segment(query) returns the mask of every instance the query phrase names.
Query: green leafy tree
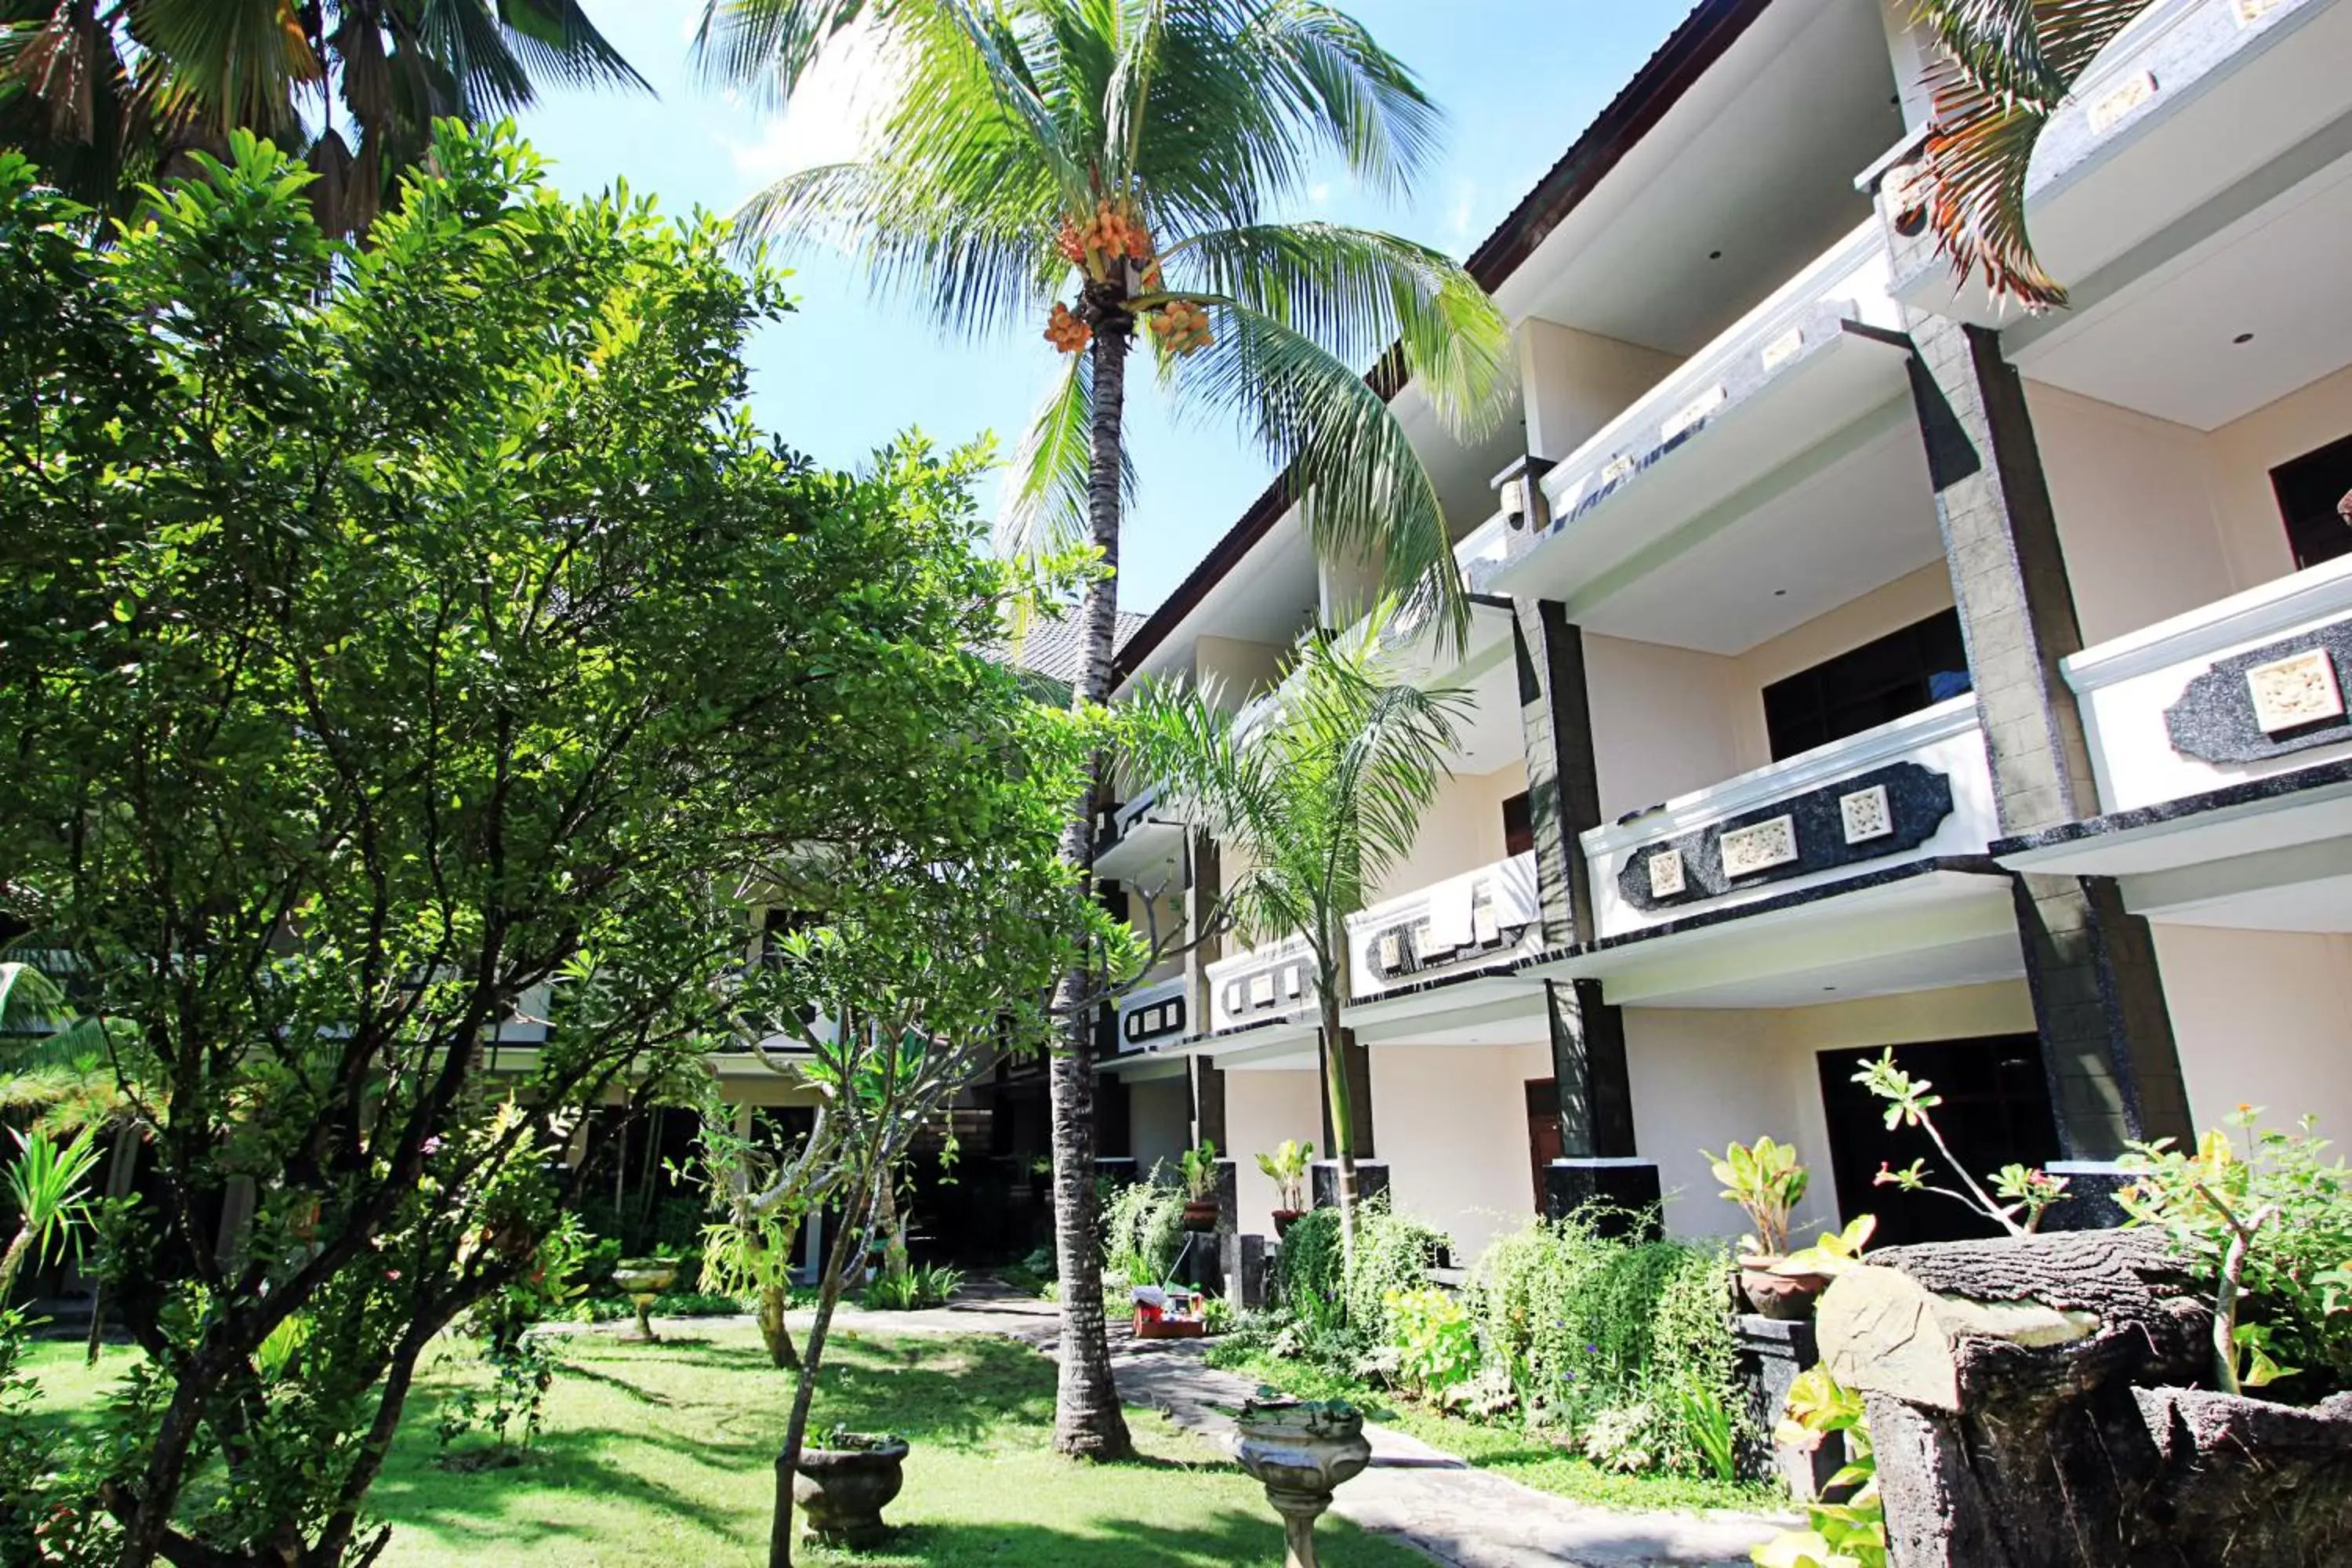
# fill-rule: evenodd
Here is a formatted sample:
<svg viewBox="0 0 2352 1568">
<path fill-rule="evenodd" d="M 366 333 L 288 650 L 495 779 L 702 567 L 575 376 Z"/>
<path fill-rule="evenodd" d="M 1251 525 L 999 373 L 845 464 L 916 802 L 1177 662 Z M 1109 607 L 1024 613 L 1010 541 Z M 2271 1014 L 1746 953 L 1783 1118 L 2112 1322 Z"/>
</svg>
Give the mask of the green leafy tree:
<svg viewBox="0 0 2352 1568">
<path fill-rule="evenodd" d="M 1511 369 L 1507 328 L 1475 281 L 1441 252 L 1384 233 L 1273 216 L 1332 157 L 1375 191 L 1401 192 L 1431 156 L 1440 119 L 1411 73 L 1342 12 L 1305 0 L 708 0 L 696 49 L 712 78 L 761 103 L 789 102 L 818 67 L 887 60 L 862 79 L 877 97 L 862 159 L 784 178 L 747 207 L 751 232 L 847 245 L 880 287 L 914 297 L 950 331 L 984 337 L 1025 323 L 1066 356 L 1014 460 L 1009 542 L 1083 542 L 1100 564 L 1077 609 L 1084 652 L 1072 699 L 1097 705 L 1110 694 L 1122 495 L 1131 476 L 1123 444 L 1127 374 L 1139 331 L 1180 411 L 1245 428 L 1283 470 L 1322 552 L 1378 558 L 1391 582 L 1461 616 L 1465 611 L 1437 491 L 1381 391 L 1412 377 L 1449 431 L 1475 438 L 1497 416 Z M 1131 1449 L 1110 1379 L 1097 1258 L 1091 1023 L 1099 984 L 1074 971 L 1060 991 L 1066 1038 L 1049 1076 L 1064 1352 L 1055 1441 L 1065 1452 L 1104 1458 Z M 1075 867 L 1089 864 L 1093 791 L 1074 795 L 1063 851 Z"/>
<path fill-rule="evenodd" d="M 1916 13 L 1936 39 L 1937 51 L 1926 75 L 1934 115 L 1925 148 L 1927 219 L 1941 249 L 1963 274 L 1980 275 L 1989 288 L 2035 307 L 2063 305 L 2066 290 L 2036 260 L 2026 227 L 2026 188 L 2032 154 L 2044 128 L 2094 59 L 2152 4 L 2154 0 L 1919 0 Z"/>
<path fill-rule="evenodd" d="M 595 1170 L 563 1158 L 586 1107 L 692 1100 L 709 1042 L 745 1012 L 794 1005 L 782 975 L 744 965 L 741 890 L 839 862 L 869 910 L 934 908 L 943 866 L 976 879 L 1052 958 L 1075 895 L 1055 851 L 1060 808 L 1087 743 L 975 649 L 1001 625 L 1011 574 L 976 553 L 975 452 L 942 460 L 910 444 L 858 476 L 819 473 L 752 427 L 743 406 L 745 335 L 786 307 L 773 274 L 737 269 L 718 221 L 669 222 L 628 198 L 560 199 L 511 132 L 442 124 L 429 162 L 361 251 L 322 236 L 290 155 L 247 134 L 101 252 L 81 211 L 0 158 L 0 865 L 7 912 L 58 949 L 91 1011 L 131 1023 L 111 1060 L 149 1147 L 155 1193 L 108 1227 L 100 1261 L 144 1361 L 86 1459 L 0 1514 L 1 1530 L 67 1509 L 92 1536 L 88 1561 L 329 1567 L 382 1550 L 364 1509 L 425 1348 L 445 1325 L 528 1276 Z M 486 1058 L 493 1029 L 540 1023 L 545 1041 Z M 212 1218 L 237 1194 L 250 1217 L 225 1248 Z"/>
<path fill-rule="evenodd" d="M 1435 796 L 1469 702 L 1465 691 L 1415 683 L 1392 627 L 1393 604 L 1385 604 L 1345 633 L 1309 632 L 1294 648 L 1269 695 L 1235 716 L 1208 693 L 1165 685 L 1150 688 L 1134 703 L 1134 745 L 1140 771 L 1162 781 L 1170 806 L 1234 850 L 1248 865 L 1222 892 L 1217 913 L 1249 944 L 1297 936 L 1308 950 L 1315 978 L 1345 1252 L 1352 1263 L 1356 1199 L 1352 1099 L 1342 1058 L 1341 1012 L 1351 988 L 1348 918 L 1364 909 L 1390 871 L 1410 853 L 1423 813 Z"/>
<path fill-rule="evenodd" d="M 226 153 L 229 132 L 247 128 L 304 157 L 319 178 L 309 189 L 322 225 L 333 233 L 364 233 L 404 172 L 425 154 L 436 117 L 491 120 L 530 105 L 542 81 L 579 87 L 646 85 L 592 24 L 579 0 L 0 0 L 0 143 L 27 150 L 67 190 L 93 205 L 127 211 L 141 182 L 191 172 L 190 152 Z"/>
</svg>

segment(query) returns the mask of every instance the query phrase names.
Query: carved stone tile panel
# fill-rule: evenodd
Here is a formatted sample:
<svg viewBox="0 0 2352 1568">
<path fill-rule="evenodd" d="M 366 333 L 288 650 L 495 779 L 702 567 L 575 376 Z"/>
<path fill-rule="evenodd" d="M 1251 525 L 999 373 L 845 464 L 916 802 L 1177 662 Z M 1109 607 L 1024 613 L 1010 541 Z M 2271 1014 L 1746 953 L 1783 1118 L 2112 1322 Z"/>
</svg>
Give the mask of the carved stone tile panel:
<svg viewBox="0 0 2352 1568">
<path fill-rule="evenodd" d="M 2347 717 L 2343 693 L 2352 665 L 2352 619 L 2319 627 L 2214 662 L 2189 682 L 2179 700 L 2164 712 L 2169 743 L 2181 754 L 2217 763 L 2251 763 L 2352 741 L 2352 718 Z"/>
</svg>

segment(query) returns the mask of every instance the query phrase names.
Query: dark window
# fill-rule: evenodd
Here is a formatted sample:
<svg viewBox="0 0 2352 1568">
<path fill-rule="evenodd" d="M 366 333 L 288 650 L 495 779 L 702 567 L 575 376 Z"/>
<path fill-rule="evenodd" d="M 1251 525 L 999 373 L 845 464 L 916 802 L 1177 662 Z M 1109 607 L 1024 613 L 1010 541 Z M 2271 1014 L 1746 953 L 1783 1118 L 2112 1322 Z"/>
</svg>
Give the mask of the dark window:
<svg viewBox="0 0 2352 1568">
<path fill-rule="evenodd" d="M 1972 689 L 1957 610 L 1947 610 L 1897 632 L 1862 646 L 1765 688 L 1762 694 L 1771 753 L 1776 762 L 1875 727 Z"/>
<path fill-rule="evenodd" d="M 1506 857 L 1509 857 L 1533 851 L 1534 840 L 1529 794 L 1522 792 L 1501 802 Z"/>
<path fill-rule="evenodd" d="M 1933 1110 L 1937 1128 L 1973 1178 L 1982 1183 L 2006 1163 L 2042 1166 L 2060 1154 L 2038 1039 L 2032 1034 L 1906 1045 L 1895 1047 L 1895 1063 L 1916 1078 L 1929 1080 L 1943 1102 Z M 1879 1048 L 1822 1052 L 1818 1058 L 1837 1202 L 1843 1219 L 1869 1212 L 1879 1218 L 1873 1245 L 1990 1237 L 1999 1227 L 1948 1196 L 1874 1184 L 1882 1164 L 1901 1168 L 1924 1157 L 1928 1180 L 1942 1187 L 1958 1185 L 1922 1129 L 1885 1126 L 1885 1104 L 1853 1079 L 1864 1062 L 1882 1054 Z"/>
<path fill-rule="evenodd" d="M 2337 507 L 2352 496 L 2352 437 L 2347 437 L 2273 469 L 2271 477 L 2297 569 L 2306 568 L 2352 552 L 2352 528 Z"/>
</svg>

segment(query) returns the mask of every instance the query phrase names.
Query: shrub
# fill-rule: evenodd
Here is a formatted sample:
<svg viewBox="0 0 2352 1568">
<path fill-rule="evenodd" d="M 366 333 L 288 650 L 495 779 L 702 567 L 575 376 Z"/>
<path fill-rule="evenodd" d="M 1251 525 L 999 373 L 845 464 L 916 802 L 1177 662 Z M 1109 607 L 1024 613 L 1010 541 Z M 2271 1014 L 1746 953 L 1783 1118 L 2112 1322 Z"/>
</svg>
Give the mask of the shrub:
<svg viewBox="0 0 2352 1568">
<path fill-rule="evenodd" d="M 1391 1293 L 1412 1290 L 1425 1284 L 1425 1272 L 1447 1240 L 1444 1234 L 1408 1215 L 1396 1213 L 1383 1194 L 1359 1204 L 1353 1276 L 1345 1277 L 1339 1211 L 1330 1208 L 1309 1211 L 1291 1226 L 1276 1258 L 1275 1279 L 1280 1302 L 1296 1315 L 1304 1336 L 1312 1345 L 1350 1345 L 1358 1354 L 1392 1338 L 1386 1300 Z"/>
<path fill-rule="evenodd" d="M 1443 1405 L 1478 1376 L 1482 1357 L 1470 1313 L 1452 1292 L 1426 1285 L 1407 1290 L 1388 1292 L 1383 1303 L 1390 1328 L 1389 1344 L 1398 1378 L 1409 1390 Z"/>
<path fill-rule="evenodd" d="M 1183 1241 L 1182 1221 L 1183 1194 L 1181 1189 L 1159 1182 L 1157 1171 L 1152 1181 L 1131 1184 L 1117 1191 L 1106 1206 L 1103 1224 L 1107 1268 L 1137 1285 L 1161 1282 L 1175 1264 Z"/>
<path fill-rule="evenodd" d="M 868 1282 L 862 1294 L 863 1304 L 873 1310 L 916 1310 L 943 1305 L 963 1283 L 960 1270 L 945 1266 L 910 1268 L 903 1272 L 883 1274 Z"/>
</svg>

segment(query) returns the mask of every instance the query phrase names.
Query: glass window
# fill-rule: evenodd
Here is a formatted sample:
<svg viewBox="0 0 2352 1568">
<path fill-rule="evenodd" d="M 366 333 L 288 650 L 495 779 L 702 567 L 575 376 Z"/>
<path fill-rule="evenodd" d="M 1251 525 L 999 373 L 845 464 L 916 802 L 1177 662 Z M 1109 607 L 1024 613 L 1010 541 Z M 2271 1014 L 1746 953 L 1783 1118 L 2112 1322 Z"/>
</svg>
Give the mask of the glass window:
<svg viewBox="0 0 2352 1568">
<path fill-rule="evenodd" d="M 1957 610 L 1946 610 L 1897 632 L 1856 647 L 1765 688 L 1762 694 L 1771 753 L 1776 762 L 1875 727 L 1972 689 Z"/>
<path fill-rule="evenodd" d="M 2352 552 L 2352 522 L 2342 509 L 2352 504 L 2352 437 L 2347 437 L 2273 469 L 2271 477 L 2297 569 L 2306 568 Z"/>
<path fill-rule="evenodd" d="M 1503 800 L 1501 805 L 1506 856 L 1511 857 L 1530 851 L 1535 847 L 1529 795 L 1525 791 Z"/>
</svg>

